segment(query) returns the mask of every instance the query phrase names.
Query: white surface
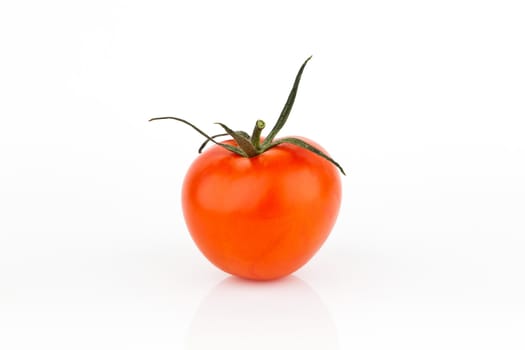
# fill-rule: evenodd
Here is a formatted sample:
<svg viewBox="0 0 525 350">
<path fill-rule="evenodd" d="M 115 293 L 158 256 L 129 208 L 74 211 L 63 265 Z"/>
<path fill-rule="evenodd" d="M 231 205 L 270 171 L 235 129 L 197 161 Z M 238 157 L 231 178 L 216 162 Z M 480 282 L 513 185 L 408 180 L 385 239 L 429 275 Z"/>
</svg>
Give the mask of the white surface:
<svg viewBox="0 0 525 350">
<path fill-rule="evenodd" d="M 525 256 L 525 126 L 525 9 L 522 1 L 415 1 L 291 2 L 269 1 L 255 5 L 239 1 L 87 1 L 2 1 L 0 8 L 0 349 L 172 349 L 250 348 L 281 349 L 525 349 Z M 323 248 L 308 265 L 288 279 L 264 285 L 236 281 L 211 266 L 194 247 L 182 220 L 179 201 L 181 181 L 202 139 L 186 127 L 172 122 L 146 123 L 149 117 L 175 115 L 189 119 L 211 133 L 216 131 L 215 120 L 250 131 L 257 117 L 274 124 L 299 66 L 309 54 L 315 55 L 306 69 L 294 110 L 283 133 L 308 136 L 322 144 L 350 173 L 343 181 L 344 199 L 338 223 Z"/>
</svg>

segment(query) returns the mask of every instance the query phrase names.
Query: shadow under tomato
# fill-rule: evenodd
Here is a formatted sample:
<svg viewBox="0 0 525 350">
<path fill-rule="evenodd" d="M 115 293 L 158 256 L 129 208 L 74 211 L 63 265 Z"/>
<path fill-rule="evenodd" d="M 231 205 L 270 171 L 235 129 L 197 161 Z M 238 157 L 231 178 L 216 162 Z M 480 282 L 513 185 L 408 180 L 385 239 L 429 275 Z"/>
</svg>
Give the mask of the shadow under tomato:
<svg viewBox="0 0 525 350">
<path fill-rule="evenodd" d="M 338 349 L 337 332 L 328 310 L 314 290 L 299 277 L 290 276 L 279 280 L 268 282 L 257 282 L 244 280 L 236 277 L 228 277 L 215 286 L 201 302 L 188 331 L 187 344 L 190 349 Z"/>
</svg>

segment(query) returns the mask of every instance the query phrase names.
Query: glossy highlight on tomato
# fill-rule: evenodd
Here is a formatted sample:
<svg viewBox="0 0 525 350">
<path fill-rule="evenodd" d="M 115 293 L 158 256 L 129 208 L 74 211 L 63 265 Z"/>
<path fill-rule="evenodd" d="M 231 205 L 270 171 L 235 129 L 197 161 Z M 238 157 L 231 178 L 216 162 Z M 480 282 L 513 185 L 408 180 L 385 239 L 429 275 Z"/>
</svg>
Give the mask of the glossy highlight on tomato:
<svg viewBox="0 0 525 350">
<path fill-rule="evenodd" d="M 302 137 L 292 137 L 276 138 L 277 133 L 284 126 L 293 105 L 303 70 L 310 57 L 300 68 L 287 101 L 276 124 L 265 138 L 260 135 L 266 124 L 261 120 L 257 121 L 251 136 L 243 131 L 234 131 L 222 123 L 217 123 L 225 130 L 224 134 L 210 136 L 185 120 L 174 117 L 163 117 L 150 120 L 173 119 L 190 126 L 206 138 L 199 152 L 210 142 L 215 143 L 195 159 L 186 174 L 182 190 L 182 205 L 185 221 L 192 238 L 205 257 L 216 266 L 226 272 L 244 278 L 256 280 L 271 280 L 291 274 L 309 261 L 326 240 L 336 221 L 341 201 L 341 184 L 339 172 L 344 173 L 342 167 L 328 155 L 324 149 L 313 141 Z M 215 141 L 218 137 L 230 135 L 231 139 L 221 142 Z"/>
</svg>

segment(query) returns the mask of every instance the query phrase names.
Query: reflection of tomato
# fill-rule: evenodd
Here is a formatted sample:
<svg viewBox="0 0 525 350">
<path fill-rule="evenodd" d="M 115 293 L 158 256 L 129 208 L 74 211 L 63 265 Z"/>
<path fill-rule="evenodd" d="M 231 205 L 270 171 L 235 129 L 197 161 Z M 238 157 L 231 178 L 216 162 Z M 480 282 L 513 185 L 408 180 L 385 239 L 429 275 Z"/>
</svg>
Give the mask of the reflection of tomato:
<svg viewBox="0 0 525 350">
<path fill-rule="evenodd" d="M 343 169 L 318 145 L 308 139 L 295 137 L 275 138 L 286 122 L 294 102 L 303 70 L 310 58 L 308 58 L 300 68 L 287 101 L 276 124 L 265 138 L 260 137 L 265 124 L 261 119 L 257 121 L 251 136 L 243 131 L 234 131 L 225 125 L 218 123 L 227 133 L 209 136 L 188 121 L 174 117 L 164 117 L 151 119 L 173 119 L 190 126 L 208 139 L 199 151 L 210 141 L 216 144 L 196 159 L 188 171 L 183 186 L 182 197 L 184 216 L 191 235 L 199 248 L 210 261 L 225 271 L 245 278 L 262 280 L 278 278 L 291 273 L 307 262 L 323 244 L 335 222 L 341 201 L 341 185 L 337 168 L 344 174 Z M 215 137 L 230 135 L 233 140 L 217 143 Z"/>
<path fill-rule="evenodd" d="M 341 186 L 338 171 L 331 163 L 311 152 L 291 144 L 281 144 L 253 158 L 242 157 L 216 146 L 203 153 L 194 161 L 185 178 L 182 195 L 183 210 L 188 228 L 196 244 L 209 260 L 223 270 L 232 274 L 251 279 L 274 279 L 291 273 L 308 261 L 320 247 L 327 237 L 336 219 L 341 199 Z M 312 141 L 304 140 L 319 148 Z"/>
</svg>

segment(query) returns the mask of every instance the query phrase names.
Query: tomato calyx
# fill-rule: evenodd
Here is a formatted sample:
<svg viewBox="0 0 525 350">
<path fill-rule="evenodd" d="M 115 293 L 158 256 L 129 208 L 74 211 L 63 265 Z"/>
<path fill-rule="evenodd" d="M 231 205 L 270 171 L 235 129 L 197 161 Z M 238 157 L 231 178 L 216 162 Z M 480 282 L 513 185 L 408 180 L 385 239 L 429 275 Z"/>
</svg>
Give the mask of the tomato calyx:
<svg viewBox="0 0 525 350">
<path fill-rule="evenodd" d="M 267 151 L 272 148 L 285 143 L 292 144 L 307 150 L 327 160 L 337 167 L 343 175 L 346 175 L 342 167 L 336 161 L 319 149 L 300 139 L 292 137 L 287 137 L 274 140 L 278 133 L 284 126 L 292 109 L 297 94 L 298 88 L 305 66 L 312 57 L 310 55 L 301 66 L 296 76 L 294 83 L 287 100 L 276 123 L 261 144 L 261 133 L 267 124 L 262 120 L 257 120 L 251 136 L 243 130 L 235 131 L 222 123 L 216 123 L 224 129 L 225 133 L 222 133 L 210 136 L 191 123 L 183 119 L 175 117 L 162 117 L 152 118 L 148 121 L 168 119 L 172 119 L 183 123 L 191 127 L 206 138 L 198 150 L 200 154 L 207 144 L 211 142 L 223 148 L 240 156 L 251 158 Z M 216 141 L 216 139 L 225 136 L 231 136 L 238 146 Z"/>
</svg>

